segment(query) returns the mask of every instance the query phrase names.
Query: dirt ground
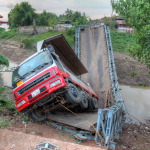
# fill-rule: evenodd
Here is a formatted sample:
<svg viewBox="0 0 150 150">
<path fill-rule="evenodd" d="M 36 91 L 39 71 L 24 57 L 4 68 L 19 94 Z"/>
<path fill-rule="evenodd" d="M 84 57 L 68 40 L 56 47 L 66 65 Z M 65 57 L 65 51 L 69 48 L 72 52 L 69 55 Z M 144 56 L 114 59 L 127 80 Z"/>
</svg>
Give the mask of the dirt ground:
<svg viewBox="0 0 150 150">
<path fill-rule="evenodd" d="M 118 76 L 119 83 L 127 85 L 131 85 L 144 86 L 150 86 L 150 69 L 147 68 L 146 64 L 140 62 L 136 59 L 135 59 L 127 54 L 122 52 L 114 52 L 115 61 L 117 74 Z"/>
<path fill-rule="evenodd" d="M 59 130 L 50 125 L 45 124 L 43 123 L 33 122 L 29 120 L 30 121 L 23 121 L 26 119 L 19 114 L 11 116 L 13 117 L 11 118 L 10 119 L 12 124 L 5 129 L 15 132 L 20 132 L 28 134 L 46 138 L 51 139 L 58 140 L 64 142 L 68 142 L 85 146 L 88 146 L 93 147 L 88 150 L 93 150 L 94 148 L 95 147 L 96 148 L 100 147 L 93 141 L 88 141 L 90 140 L 85 141 L 81 141 L 76 139 L 73 135 L 68 133 L 63 130 Z M 131 150 L 149 150 L 150 148 L 150 128 L 142 124 L 138 125 L 134 124 L 125 124 L 125 126 L 122 133 L 120 133 L 120 137 L 119 140 L 115 140 L 115 142 L 117 142 L 116 150 L 120 150 L 124 149 Z M 106 148 L 101 146 L 100 148 Z M 9 116 L 10 117 L 10 113 Z"/>
<path fill-rule="evenodd" d="M 0 41 L 0 54 L 5 56 L 9 60 L 17 64 L 19 64 L 34 53 L 35 53 L 34 51 L 26 50 L 22 48 L 21 49 L 21 45 L 20 43 L 15 41 L 11 41 L 7 40 L 8 41 Z"/>
<path fill-rule="evenodd" d="M 77 143 L 83 145 L 89 146 L 98 147 L 97 144 L 92 141 L 86 141 L 82 142 L 78 140 L 75 139 L 72 135 L 60 130 L 60 131 L 49 125 L 27 121 L 26 121 L 24 125 L 24 118 L 20 115 L 11 115 L 11 112 L 9 112 L 4 115 L 9 117 L 11 123 L 12 124 L 6 128 L 9 130 L 19 132 L 23 132 L 23 133 L 35 135 L 47 138 L 51 138 L 66 142 Z M 132 85 L 139 85 L 143 86 L 146 85 L 150 85 L 150 78 L 149 71 L 146 67 L 146 65 L 139 62 L 128 55 L 124 53 L 116 52 L 115 53 L 115 59 L 118 77 L 119 81 L 121 84 Z M 116 141 L 118 144 L 118 150 L 126 149 L 131 150 L 149 150 L 150 148 L 150 128 L 144 125 L 140 125 L 126 124 L 124 128 L 123 127 L 123 131 L 120 135 L 120 139 Z M 4 55 L 5 56 L 11 61 L 17 63 L 17 64 L 21 62 L 29 56 L 33 54 L 35 52 L 20 48 L 20 44 L 18 42 L 14 41 L 6 41 L 0 44 L 0 54 Z"/>
<path fill-rule="evenodd" d="M 44 142 L 51 144 L 55 145 L 55 148 L 51 148 L 51 150 L 56 150 L 56 148 L 57 146 L 57 150 L 91 150 L 105 150 L 102 148 L 96 147 L 92 147 L 83 145 L 75 144 L 76 143 L 66 142 L 50 138 L 47 138 L 32 134 L 28 134 L 21 132 L 17 132 L 6 129 L 0 129 L 0 150 L 39 150 L 38 145 Z M 45 150 L 48 148 L 44 149 Z"/>
</svg>

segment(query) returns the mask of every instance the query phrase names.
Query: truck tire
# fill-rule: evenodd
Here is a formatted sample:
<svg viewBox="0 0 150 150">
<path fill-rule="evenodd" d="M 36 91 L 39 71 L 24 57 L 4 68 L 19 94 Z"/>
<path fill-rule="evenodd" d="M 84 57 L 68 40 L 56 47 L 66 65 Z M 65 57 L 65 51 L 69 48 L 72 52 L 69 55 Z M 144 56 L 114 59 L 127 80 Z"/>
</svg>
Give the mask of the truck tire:
<svg viewBox="0 0 150 150">
<path fill-rule="evenodd" d="M 80 107 L 84 109 L 88 108 L 88 101 L 87 96 L 83 93 L 85 92 L 81 92 L 81 98 Z"/>
<path fill-rule="evenodd" d="M 89 105 L 89 109 L 92 110 L 97 110 L 98 108 L 98 103 L 96 98 L 92 98 L 91 100 L 90 98 Z"/>
<path fill-rule="evenodd" d="M 65 94 L 66 97 L 69 102 L 73 104 L 79 104 L 81 101 L 81 93 L 79 89 L 78 91 L 78 88 L 74 85 L 71 83 L 69 83 L 68 86 L 69 87 L 66 93 Z"/>
<path fill-rule="evenodd" d="M 35 110 L 28 114 L 28 116 L 34 121 L 38 121 L 36 122 L 44 121 L 46 118 L 46 114 L 44 113 L 39 112 L 38 110 Z"/>
<path fill-rule="evenodd" d="M 93 110 L 98 109 L 98 102 L 96 98 L 92 98 L 91 103 L 91 107 L 92 105 Z"/>
</svg>

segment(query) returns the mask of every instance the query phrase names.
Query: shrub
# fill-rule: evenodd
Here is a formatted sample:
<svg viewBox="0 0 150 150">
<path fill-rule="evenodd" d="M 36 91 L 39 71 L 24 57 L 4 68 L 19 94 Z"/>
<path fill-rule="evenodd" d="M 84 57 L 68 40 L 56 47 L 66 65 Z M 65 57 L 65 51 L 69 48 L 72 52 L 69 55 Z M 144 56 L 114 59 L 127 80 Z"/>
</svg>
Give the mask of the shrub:
<svg viewBox="0 0 150 150">
<path fill-rule="evenodd" d="M 5 30 L 5 29 L 0 27 L 0 33 L 4 32 Z"/>
<path fill-rule="evenodd" d="M 0 87 L 0 94 L 1 94 L 7 89 L 5 87 Z"/>
<path fill-rule="evenodd" d="M 132 72 L 131 73 L 131 77 L 135 77 L 137 74 L 138 73 L 134 71 Z"/>
<path fill-rule="evenodd" d="M 66 34 L 70 36 L 74 36 L 75 34 L 75 28 L 73 27 L 71 28 L 70 28 L 66 30 Z"/>
<path fill-rule="evenodd" d="M 9 62 L 7 58 L 6 58 L 2 55 L 0 55 L 0 65 L 2 65 L 9 66 Z"/>
<path fill-rule="evenodd" d="M 15 106 L 12 100 L 4 99 L 4 98 L 0 96 L 0 108 L 7 108 L 7 110 L 13 111 L 17 111 L 16 110 Z"/>
<path fill-rule="evenodd" d="M 1 97 L 0 98 L 0 107 L 7 107 L 9 104 L 7 100 L 6 100 Z"/>
<path fill-rule="evenodd" d="M 11 123 L 9 121 L 2 117 L 0 117 L 0 128 L 5 128 Z"/>
<path fill-rule="evenodd" d="M 31 39 L 27 38 L 25 38 L 20 41 L 24 44 L 24 48 L 30 49 L 31 47 L 32 49 L 32 43 Z"/>
</svg>

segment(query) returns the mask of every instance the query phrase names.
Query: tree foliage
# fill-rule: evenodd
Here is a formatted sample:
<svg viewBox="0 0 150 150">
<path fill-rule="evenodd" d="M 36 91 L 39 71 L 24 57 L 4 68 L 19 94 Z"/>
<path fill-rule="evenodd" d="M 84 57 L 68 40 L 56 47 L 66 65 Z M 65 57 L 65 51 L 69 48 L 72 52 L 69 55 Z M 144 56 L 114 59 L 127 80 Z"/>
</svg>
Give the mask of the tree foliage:
<svg viewBox="0 0 150 150">
<path fill-rule="evenodd" d="M 52 26 L 57 25 L 58 19 L 57 15 L 51 12 L 49 12 L 43 11 L 42 13 L 38 14 L 36 20 L 36 24 L 42 26 L 49 26 L 47 25 Z"/>
<path fill-rule="evenodd" d="M 19 4 L 16 4 L 14 8 L 12 9 L 8 15 L 9 20 L 9 24 L 11 28 L 14 27 L 29 25 L 31 25 L 33 23 L 33 19 L 37 17 L 36 16 L 35 9 L 33 8 L 32 7 L 28 2 L 23 2 Z"/>
<path fill-rule="evenodd" d="M 59 17 L 54 13 L 50 12 L 46 12 L 45 10 L 41 13 L 36 13 L 34 8 L 27 2 L 21 2 L 20 4 L 16 4 L 14 8 L 12 8 L 12 9 L 8 15 L 9 20 L 9 24 L 10 28 L 21 26 L 25 26 L 32 25 L 33 23 L 34 18 L 36 22 L 36 25 L 43 26 L 53 26 L 57 25 L 58 21 L 63 20 L 67 20 L 71 21 L 72 24 L 76 26 L 77 25 L 89 24 L 88 23 L 88 17 L 83 13 L 76 11 L 75 12 L 71 10 L 67 9 L 64 14 L 60 15 Z"/>
<path fill-rule="evenodd" d="M 74 11 L 67 9 L 64 14 L 63 14 L 59 16 L 59 20 L 67 20 L 71 21 L 72 25 L 76 26 L 79 25 L 83 25 L 88 24 L 88 18 L 85 14 L 84 12 L 82 15 L 82 13 L 78 11 Z"/>
<path fill-rule="evenodd" d="M 118 28 L 118 24 L 115 19 L 117 18 L 115 17 L 106 17 L 102 18 L 103 21 L 108 27 L 109 25 L 110 29 L 117 29 Z"/>
<path fill-rule="evenodd" d="M 133 0 L 112 0 L 112 6 L 115 11 L 124 18 L 127 23 L 131 25 L 130 26 L 134 28 L 134 35 L 135 39 L 138 44 L 137 46 L 130 50 L 134 53 L 135 57 L 136 56 L 141 60 L 150 63 L 150 1 L 148 0 L 137 0 L 139 1 Z"/>
</svg>

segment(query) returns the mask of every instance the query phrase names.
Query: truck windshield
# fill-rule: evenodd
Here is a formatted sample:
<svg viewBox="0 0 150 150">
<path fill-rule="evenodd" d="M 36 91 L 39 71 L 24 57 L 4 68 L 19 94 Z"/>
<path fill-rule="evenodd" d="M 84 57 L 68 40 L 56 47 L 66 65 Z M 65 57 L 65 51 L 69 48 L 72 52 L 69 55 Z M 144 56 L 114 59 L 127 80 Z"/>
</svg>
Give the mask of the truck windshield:
<svg viewBox="0 0 150 150">
<path fill-rule="evenodd" d="M 30 74 L 30 73 L 35 71 L 37 69 L 41 68 L 45 65 L 50 64 L 48 65 L 52 65 L 53 61 L 52 56 L 50 55 L 46 52 L 41 52 L 25 62 L 15 70 L 14 71 L 12 77 L 12 84 L 14 87 L 14 84 L 23 78 L 28 74 Z"/>
</svg>

